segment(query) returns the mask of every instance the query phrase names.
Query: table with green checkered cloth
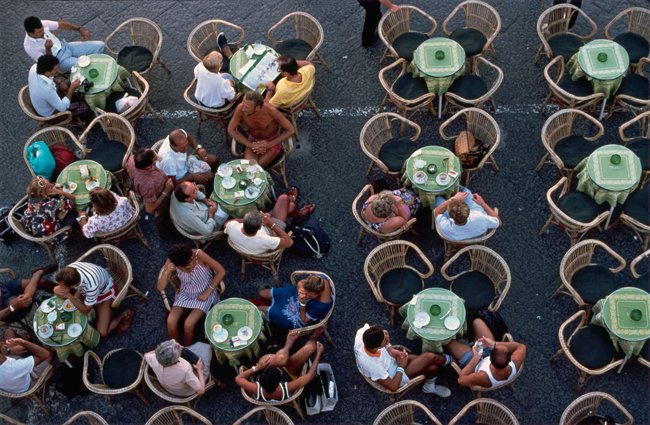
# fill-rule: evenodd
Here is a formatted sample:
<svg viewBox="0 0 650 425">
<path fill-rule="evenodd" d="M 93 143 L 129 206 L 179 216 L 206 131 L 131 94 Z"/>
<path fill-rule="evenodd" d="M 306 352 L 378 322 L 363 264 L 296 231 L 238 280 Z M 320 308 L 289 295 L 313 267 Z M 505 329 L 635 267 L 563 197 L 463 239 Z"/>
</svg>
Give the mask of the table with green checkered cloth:
<svg viewBox="0 0 650 425">
<path fill-rule="evenodd" d="M 77 184 L 76 190 L 72 193 L 75 197 L 74 203 L 77 210 L 82 210 L 90 204 L 89 195 L 89 191 L 86 186 L 86 182 L 81 175 L 80 166 L 87 165 L 90 177 L 96 177 L 100 187 L 108 189 L 111 185 L 111 178 L 105 169 L 97 162 L 90 160 L 79 160 L 69 165 L 63 169 L 57 178 L 56 183 L 65 188 L 68 182 L 72 182 Z"/>
<path fill-rule="evenodd" d="M 264 91 L 266 81 L 274 81 L 280 74 L 277 70 L 277 65 L 276 61 L 278 56 L 274 49 L 268 46 L 263 46 L 265 51 L 261 54 L 252 54 L 250 60 L 246 51 L 252 52 L 253 45 L 247 45 L 233 53 L 230 59 L 229 66 L 230 74 L 236 79 L 238 91 L 246 91 L 256 88 L 260 93 Z M 258 67 L 262 66 L 266 62 L 263 59 L 270 55 L 274 60 L 267 64 L 268 66 L 264 73 L 260 75 L 265 78 L 259 79 L 250 78 L 246 80 L 249 75 L 253 75 Z M 253 64 L 245 69 L 243 68 L 253 60 Z"/>
<path fill-rule="evenodd" d="M 218 303 L 210 309 L 206 316 L 204 328 L 206 336 L 212 345 L 216 359 L 221 365 L 227 362 L 232 366 L 238 366 L 243 361 L 253 361 L 260 356 L 260 344 L 267 341 L 263 331 L 263 320 L 260 312 L 255 305 L 248 301 L 240 298 L 228 298 Z M 240 328 L 248 325 L 252 330 L 252 337 L 241 345 L 235 347 L 231 346 L 231 339 L 237 335 Z M 228 338 L 222 342 L 215 341 L 213 327 L 218 324 L 228 331 Z M 228 325 L 224 324 L 223 317 L 228 314 L 233 317 L 233 322 Z"/>
<path fill-rule="evenodd" d="M 650 294 L 641 289 L 634 287 L 624 287 L 615 291 L 605 298 L 598 301 L 593 307 L 593 313 L 592 324 L 606 327 L 614 346 L 623 352 L 627 358 L 639 355 L 645 343 L 650 337 Z M 641 314 L 638 321 L 632 318 L 634 310 L 639 310 Z"/>
<path fill-rule="evenodd" d="M 232 217 L 237 218 L 243 218 L 248 211 L 255 211 L 262 210 L 271 200 L 272 177 L 268 173 L 258 165 L 257 170 L 253 178 L 249 179 L 247 175 L 249 165 L 249 161 L 244 159 L 237 159 L 227 163 L 232 169 L 232 176 L 236 181 L 235 186 L 229 189 L 224 188 L 222 184 L 224 178 L 218 173 L 215 174 L 213 192 L 210 198 L 222 207 L 222 209 Z M 259 187 L 259 194 L 255 197 L 249 198 L 244 188 L 240 186 L 240 181 L 245 181 L 247 186 L 254 186 L 253 182 L 255 178 L 260 178 L 262 182 Z M 240 165 L 242 172 L 237 172 L 236 165 Z"/>
<path fill-rule="evenodd" d="M 422 338 L 422 352 L 433 352 L 442 353 L 444 345 L 458 336 L 464 334 L 467 329 L 464 300 L 449 290 L 441 288 L 428 288 L 417 294 L 411 301 L 400 307 L 399 312 L 405 319 L 402 325 L 402 329 L 407 331 L 407 338 L 413 340 Z M 427 325 L 418 328 L 414 324 L 415 315 L 420 312 L 425 312 L 429 315 L 430 321 Z M 444 326 L 444 319 L 451 316 L 456 316 L 460 321 L 460 326 L 453 331 Z M 434 304 L 440 306 L 440 313 L 434 316 L 429 311 Z"/>
<path fill-rule="evenodd" d="M 637 155 L 629 149 L 620 145 L 606 145 L 597 149 L 588 157 L 582 160 L 576 167 L 578 182 L 577 190 L 585 193 L 592 197 L 599 204 L 606 202 L 613 208 L 618 203 L 623 204 L 627 198 L 639 185 L 641 174 L 641 163 Z M 612 163 L 612 155 L 620 155 L 620 164 Z"/>
<path fill-rule="evenodd" d="M 465 52 L 461 45 L 455 41 L 448 38 L 440 37 L 435 37 L 425 41 L 417 47 L 413 55 L 413 61 L 409 64 L 408 71 L 415 77 L 420 77 L 424 79 L 427 85 L 429 92 L 433 92 L 440 96 L 445 93 L 457 77 L 464 74 L 465 68 Z"/>
<path fill-rule="evenodd" d="M 44 301 L 34 314 L 33 323 L 34 331 L 39 341 L 44 345 L 53 348 L 56 352 L 58 357 L 61 362 L 65 362 L 70 355 L 74 355 L 79 358 L 83 356 L 85 351 L 84 346 L 88 348 L 93 348 L 98 345 L 100 338 L 99 332 L 92 327 L 88 322 L 88 316 L 73 307 L 67 313 L 63 308 L 65 300 L 55 296 Z M 52 335 L 46 338 L 42 337 L 39 331 L 39 326 L 47 324 L 55 327 L 60 324 L 64 324 L 66 328 L 59 330 L 55 329 Z M 82 328 L 82 333 L 76 337 L 72 337 L 66 332 L 71 324 L 79 324 Z M 52 312 L 56 313 L 56 318 L 51 322 L 47 319 L 48 314 L 44 313 L 42 309 L 52 304 L 55 308 Z"/>
<path fill-rule="evenodd" d="M 568 71 L 574 81 L 585 76 L 592 84 L 595 93 L 603 93 L 607 99 L 617 91 L 623 78 L 627 72 L 629 64 L 629 56 L 626 50 L 619 44 L 611 40 L 599 39 L 590 42 L 581 47 L 577 53 L 573 55 L 567 64 Z M 601 62 L 598 56 L 604 52 L 605 61 Z"/>
<path fill-rule="evenodd" d="M 441 196 L 447 198 L 455 194 L 459 190 L 462 167 L 458 158 L 452 151 L 440 146 L 426 146 L 416 151 L 405 161 L 402 171 L 402 181 L 405 187 L 411 187 L 420 198 L 422 205 L 431 208 L 435 207 L 436 196 Z M 436 182 L 436 178 L 440 173 L 449 171 L 450 170 L 456 171 L 459 174 L 454 178 L 450 177 L 448 183 L 442 185 Z M 426 181 L 422 183 L 415 183 L 414 176 L 417 171 L 423 171 L 427 177 Z M 421 159 L 426 163 L 422 169 L 415 168 L 416 161 Z M 431 164 L 435 164 L 437 169 L 435 173 L 432 174 L 427 171 L 427 167 Z"/>
<path fill-rule="evenodd" d="M 93 82 L 94 86 L 87 91 L 84 90 L 83 85 L 77 91 L 84 95 L 84 99 L 89 106 L 93 111 L 98 107 L 105 110 L 106 104 L 106 100 L 112 92 L 124 92 L 124 87 L 131 74 L 127 69 L 117 64 L 116 60 L 110 56 L 105 54 L 94 54 L 89 55 L 91 63 L 85 67 L 75 66 L 76 71 L 71 73 L 70 81 L 73 81 L 79 77 L 83 77 L 88 81 Z M 98 75 L 91 77 L 92 70 L 96 70 Z"/>
</svg>

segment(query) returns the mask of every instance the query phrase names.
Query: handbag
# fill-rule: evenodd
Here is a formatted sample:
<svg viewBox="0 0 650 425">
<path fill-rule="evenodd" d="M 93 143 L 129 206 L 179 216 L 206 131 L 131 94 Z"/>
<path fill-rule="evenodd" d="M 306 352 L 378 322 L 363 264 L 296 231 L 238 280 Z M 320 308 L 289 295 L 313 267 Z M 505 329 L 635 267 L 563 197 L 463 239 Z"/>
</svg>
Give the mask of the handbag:
<svg viewBox="0 0 650 425">
<path fill-rule="evenodd" d="M 181 358 L 185 359 L 187 361 L 192 365 L 196 365 L 198 362 L 200 358 L 195 353 L 190 350 L 186 348 L 183 348 L 181 352 Z"/>
<path fill-rule="evenodd" d="M 463 167 L 467 166 L 470 160 L 469 155 L 470 152 L 474 147 L 476 143 L 475 137 L 467 131 L 461 131 L 455 141 L 454 147 L 454 151 L 456 155 L 459 159 Z"/>
<path fill-rule="evenodd" d="M 302 257 L 320 259 L 328 253 L 331 245 L 330 238 L 320 225 L 319 221 L 312 215 L 299 225 L 292 223 L 287 229 L 287 231 L 293 231 L 292 238 L 294 243 L 289 250 Z"/>
</svg>

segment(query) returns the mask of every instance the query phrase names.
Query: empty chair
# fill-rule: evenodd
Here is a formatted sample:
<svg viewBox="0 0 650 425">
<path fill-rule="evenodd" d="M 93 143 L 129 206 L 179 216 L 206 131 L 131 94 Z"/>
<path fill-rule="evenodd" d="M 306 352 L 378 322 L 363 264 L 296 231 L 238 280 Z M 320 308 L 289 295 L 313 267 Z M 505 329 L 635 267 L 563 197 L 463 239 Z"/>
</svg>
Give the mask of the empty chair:
<svg viewBox="0 0 650 425">
<path fill-rule="evenodd" d="M 627 148 L 631 150 L 640 158 L 642 170 L 642 174 L 640 186 L 642 189 L 647 181 L 650 171 L 650 111 L 640 114 L 632 119 L 623 124 L 619 128 L 619 138 Z"/>
<path fill-rule="evenodd" d="M 646 292 L 650 291 L 650 277 L 648 269 L 649 264 L 646 262 L 645 272 L 639 272 L 637 269 L 638 264 L 643 261 L 650 257 L 650 249 L 645 251 L 633 259 L 630 264 L 630 269 L 631 273 L 635 280 L 631 284 L 631 286 L 635 286 L 645 290 Z"/>
<path fill-rule="evenodd" d="M 476 58 L 476 70 L 474 75 L 470 74 L 464 75 L 456 78 L 445 94 L 446 103 L 443 112 L 444 115 L 449 107 L 454 107 L 460 109 L 468 107 L 474 107 L 481 108 L 489 101 L 496 113 L 496 103 L 494 100 L 494 95 L 501 85 L 504 77 L 503 71 L 497 66 L 493 64 L 483 57 Z"/>
<path fill-rule="evenodd" d="M 328 71 L 329 67 L 320 54 L 319 50 L 324 40 L 324 33 L 321 25 L 316 18 L 309 14 L 304 12 L 294 12 L 287 15 L 267 30 L 267 37 L 278 54 L 283 55 L 291 55 L 297 60 L 307 60 L 315 63 L 320 62 Z"/>
<path fill-rule="evenodd" d="M 582 192 L 570 190 L 567 178 L 563 176 L 558 182 L 547 191 L 546 198 L 550 213 L 546 222 L 539 232 L 540 236 L 544 234 L 547 228 L 551 225 L 556 225 L 565 231 L 570 238 L 571 246 L 577 242 L 589 231 L 600 226 L 606 220 L 609 215 L 609 210 L 604 210 L 595 202 L 593 198 Z"/>
<path fill-rule="evenodd" d="M 128 349 L 115 349 L 108 352 L 103 359 L 91 350 L 87 351 L 84 355 L 83 373 L 82 376 L 84 384 L 91 392 L 107 396 L 110 402 L 112 396 L 132 392 L 137 396 L 146 404 L 149 404 L 140 389 L 144 371 L 144 362 L 141 354 L 134 350 Z M 93 382 L 93 378 L 91 369 L 97 368 L 102 382 Z"/>
<path fill-rule="evenodd" d="M 589 324 L 588 316 L 586 310 L 580 310 L 561 324 L 558 333 L 560 348 L 549 360 L 555 363 L 563 354 L 578 369 L 579 378 L 575 393 L 579 393 L 586 380 L 592 376 L 601 375 L 623 364 L 624 359 L 616 359 L 616 350 L 613 345 L 607 329 L 603 327 Z M 575 327 L 569 335 L 570 327 Z"/>
<path fill-rule="evenodd" d="M 271 406 L 259 407 L 253 409 L 235 421 L 232 425 L 244 425 L 250 423 L 250 420 L 254 418 L 263 417 L 267 425 L 295 425 L 289 417 L 289 416 L 279 409 Z"/>
<path fill-rule="evenodd" d="M 34 120 L 42 127 L 53 125 L 64 126 L 73 122 L 73 118 L 72 113 L 68 110 L 61 112 L 57 112 L 50 116 L 44 117 L 39 115 L 35 110 L 31 102 L 28 85 L 24 85 L 19 92 L 18 97 L 18 101 L 22 111 L 30 118 Z"/>
<path fill-rule="evenodd" d="M 380 38 L 386 47 L 385 51 L 380 60 L 381 64 L 386 58 L 391 57 L 395 59 L 404 59 L 408 62 L 412 61 L 414 51 L 421 43 L 429 38 L 435 31 L 437 27 L 437 21 L 427 13 L 417 7 L 409 5 L 401 5 L 397 11 L 385 13 L 378 24 L 378 33 Z M 424 22 L 432 27 L 427 32 L 421 32 L 413 30 L 414 23 L 411 21 Z"/>
<path fill-rule="evenodd" d="M 632 229 L 641 241 L 643 250 L 647 250 L 650 240 L 650 218 L 648 205 L 649 201 L 648 198 L 650 195 L 648 187 L 633 192 L 626 200 L 623 206 L 623 211 L 621 212 L 620 219 L 623 224 Z"/>
<path fill-rule="evenodd" d="M 589 40 L 596 34 L 597 26 L 595 22 L 583 11 L 579 8 L 571 4 L 560 4 L 549 8 L 542 13 L 538 19 L 536 27 L 538 35 L 541 41 L 541 45 L 535 57 L 535 63 L 543 56 L 551 59 L 557 56 L 561 56 L 567 61 Z M 571 32 L 570 23 L 576 13 L 591 31 L 587 34 L 582 35 Z"/>
<path fill-rule="evenodd" d="M 109 425 L 107 421 L 102 417 L 98 414 L 92 411 L 82 411 L 77 413 L 67 420 L 63 425 L 87 424 L 90 425 Z"/>
<path fill-rule="evenodd" d="M 28 160 L 28 154 L 32 145 L 38 141 L 44 141 L 49 148 L 59 145 L 70 150 L 76 155 L 78 159 L 84 159 L 86 155 L 87 151 L 84 146 L 80 143 L 75 135 L 69 130 L 63 127 L 58 126 L 54 126 L 39 130 L 28 139 L 23 149 L 23 158 L 32 177 L 36 177 L 36 176 Z"/>
<path fill-rule="evenodd" d="M 578 425 L 589 419 L 596 420 L 605 418 L 598 413 L 600 407 L 605 404 L 609 404 L 615 408 L 620 414 L 624 415 L 626 422 L 620 422 L 616 419 L 616 424 L 621 425 L 632 425 L 634 421 L 632 415 L 612 396 L 603 392 L 590 392 L 577 398 L 569 404 L 562 414 L 559 425 Z"/>
<path fill-rule="evenodd" d="M 366 205 L 367 199 L 375 194 L 372 186 L 367 184 L 355 198 L 352 204 L 352 212 L 360 227 L 357 240 L 357 244 L 360 243 L 364 233 L 366 233 L 375 239 L 381 242 L 389 241 L 399 238 L 413 227 L 417 219 L 413 217 L 401 227 L 393 231 L 384 233 L 370 226 L 363 216 L 363 210 Z"/>
<path fill-rule="evenodd" d="M 414 77 L 407 71 L 408 63 L 405 59 L 400 58 L 395 62 L 380 70 L 379 73 L 379 81 L 386 93 L 379 107 L 380 112 L 385 104 L 389 102 L 393 104 L 404 118 L 408 118 L 416 112 L 422 109 L 426 108 L 434 115 L 436 114 L 433 102 L 435 98 L 435 93 L 429 92 L 427 85 L 424 79 L 419 77 Z M 399 74 L 395 75 L 399 70 Z"/>
<path fill-rule="evenodd" d="M 191 32 L 187 40 L 187 48 L 191 57 L 198 62 L 201 62 L 206 55 L 212 51 L 220 51 L 217 39 L 217 35 L 222 32 L 226 35 L 232 50 L 238 47 L 243 43 L 246 34 L 243 28 L 235 24 L 219 19 L 213 19 L 200 22 Z M 227 69 L 228 63 L 227 58 L 224 57 L 224 62 L 221 69 Z"/>
<path fill-rule="evenodd" d="M 482 398 L 473 400 L 466 404 L 456 416 L 450 420 L 449 425 L 456 425 L 462 423 L 461 419 L 467 420 L 473 413 L 477 423 L 496 425 L 519 425 L 519 421 L 511 410 L 501 403 L 495 400 L 487 398 Z"/>
<path fill-rule="evenodd" d="M 442 24 L 443 31 L 453 40 L 457 42 L 463 47 L 467 58 L 473 61 L 480 56 L 484 55 L 489 49 L 496 58 L 496 51 L 494 47 L 493 42 L 500 30 L 501 26 L 501 20 L 497 11 L 490 5 L 482 1 L 474 0 L 467 0 L 458 4 Z M 452 24 L 457 24 L 464 18 L 462 26 L 458 27 Z"/>
<path fill-rule="evenodd" d="M 614 102 L 611 106 L 608 117 L 617 111 L 621 110 L 630 112 L 636 115 L 643 112 L 650 111 L 650 59 L 646 58 L 642 58 L 639 62 L 636 73 L 628 73 L 623 79 L 615 95 Z"/>
<path fill-rule="evenodd" d="M 211 421 L 202 415 L 188 407 L 180 405 L 182 406 L 171 406 L 163 408 L 157 412 L 147 421 L 145 425 L 183 425 L 187 423 L 185 417 L 188 416 L 192 423 L 199 423 L 205 425 L 212 425 Z"/>
<path fill-rule="evenodd" d="M 14 419 L 8 416 L 1 413 L 0 414 L 0 423 L 4 425 L 27 425 Z"/>
<path fill-rule="evenodd" d="M 434 425 L 442 425 L 442 423 L 426 406 L 419 402 L 412 400 L 404 400 L 392 404 L 381 412 L 379 414 L 374 420 L 373 425 L 418 425 L 417 419 L 421 417 Z"/>
<path fill-rule="evenodd" d="M 623 46 L 629 55 L 630 64 L 634 67 L 639 65 L 640 59 L 650 56 L 650 9 L 639 7 L 631 7 L 622 11 L 611 20 L 606 26 L 604 30 L 605 36 L 610 39 Z"/>
<path fill-rule="evenodd" d="M 117 59 L 118 64 L 130 71 L 136 71 L 143 75 L 147 73 L 157 64 L 164 68 L 169 74 L 170 72 L 168 68 L 159 56 L 163 36 L 160 27 L 154 22 L 146 18 L 139 17 L 129 19 L 120 24 L 117 28 L 106 37 L 105 42 L 106 50 Z"/>
<path fill-rule="evenodd" d="M 137 122 L 146 112 L 155 113 L 155 112 L 149 101 L 149 84 L 145 78 L 136 71 L 133 71 L 129 80 L 131 87 L 127 87 L 125 90 L 130 96 L 134 96 L 138 98 L 137 102 L 132 103 L 128 108 L 118 113 L 115 102 L 124 96 L 125 92 L 114 92 L 107 98 L 106 109 L 96 108 L 96 113 L 103 113 L 108 112 L 117 113 L 129 121 L 133 127 Z M 156 118 L 163 123 L 163 119 L 156 113 Z"/>
<path fill-rule="evenodd" d="M 561 56 L 557 56 L 548 63 L 544 69 L 544 78 L 549 90 L 548 94 L 541 106 L 541 112 L 553 100 L 562 108 L 572 108 L 581 110 L 585 110 L 597 105 L 601 105 L 604 98 L 604 93 L 594 93 L 592 84 L 584 77 L 574 81 L 569 73 L 565 71 L 565 59 Z"/>
</svg>

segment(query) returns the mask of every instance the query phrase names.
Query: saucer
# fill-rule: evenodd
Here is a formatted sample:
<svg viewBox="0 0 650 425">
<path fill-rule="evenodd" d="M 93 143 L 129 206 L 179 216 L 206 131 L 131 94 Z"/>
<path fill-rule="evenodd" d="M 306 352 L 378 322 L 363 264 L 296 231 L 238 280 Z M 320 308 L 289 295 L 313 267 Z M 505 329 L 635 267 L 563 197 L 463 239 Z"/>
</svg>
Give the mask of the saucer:
<svg viewBox="0 0 650 425">
<path fill-rule="evenodd" d="M 76 310 L 76 308 L 72 302 L 68 300 L 67 300 L 63 302 L 62 309 L 66 312 L 72 312 Z"/>
<path fill-rule="evenodd" d="M 95 180 L 89 179 L 85 182 L 85 186 L 87 189 L 89 191 L 95 188 L 100 186 L 100 184 L 98 180 Z"/>
<path fill-rule="evenodd" d="M 444 321 L 444 325 L 447 329 L 451 330 L 455 330 L 459 328 L 461 323 L 459 318 L 455 316 L 448 316 Z"/>
<path fill-rule="evenodd" d="M 77 66 L 82 68 L 88 66 L 91 62 L 91 61 L 90 57 L 86 55 L 83 55 L 78 58 Z"/>
<path fill-rule="evenodd" d="M 218 167 L 217 174 L 222 177 L 228 177 L 232 175 L 233 171 L 232 167 L 227 164 L 223 164 Z"/>
<path fill-rule="evenodd" d="M 77 337 L 82 334 L 83 329 L 81 325 L 77 323 L 73 323 L 68 327 L 67 332 L 68 335 L 73 338 Z"/>
<path fill-rule="evenodd" d="M 56 311 L 51 311 L 51 312 L 47 314 L 47 320 L 49 323 L 53 323 L 57 318 L 58 316 Z"/>
<path fill-rule="evenodd" d="M 260 178 L 258 177 L 253 180 L 253 184 L 256 186 L 261 186 L 263 182 L 264 181 Z"/>
<path fill-rule="evenodd" d="M 245 191 L 245 197 L 248 199 L 254 199 L 258 197 L 260 192 L 259 188 L 255 186 L 248 186 Z"/>
<path fill-rule="evenodd" d="M 229 176 L 222 179 L 222 186 L 226 189 L 230 189 L 234 187 L 235 186 L 237 182 L 235 178 Z"/>
<path fill-rule="evenodd" d="M 38 327 L 38 331 L 37 329 L 38 335 L 42 338 L 48 338 L 53 335 L 54 330 L 53 326 L 49 324 L 44 324 L 39 326 Z"/>
<path fill-rule="evenodd" d="M 427 181 L 428 177 L 425 172 L 421 171 L 419 171 L 415 173 L 413 179 L 415 183 L 419 184 L 423 184 Z"/>
<path fill-rule="evenodd" d="M 426 161 L 425 161 L 421 159 L 417 159 L 414 164 L 416 169 L 423 169 L 426 165 Z"/>
<path fill-rule="evenodd" d="M 49 300 L 44 302 L 43 302 L 40 307 L 41 311 L 46 314 L 52 312 L 56 307 L 56 306 L 54 302 Z"/>
<path fill-rule="evenodd" d="M 416 314 L 414 318 L 414 324 L 419 327 L 422 327 L 427 325 L 430 321 L 430 317 L 428 313 L 424 312 L 420 312 Z"/>
<path fill-rule="evenodd" d="M 217 343 L 221 343 L 227 340 L 229 335 L 227 329 L 226 329 L 222 327 L 220 331 L 213 333 L 213 337 L 214 339 Z"/>
<path fill-rule="evenodd" d="M 241 339 L 239 340 L 245 341 L 249 340 L 252 337 L 253 333 L 253 329 L 248 326 L 244 326 L 238 330 L 237 336 Z"/>
<path fill-rule="evenodd" d="M 62 189 L 63 191 L 67 193 L 71 193 L 75 192 L 78 186 L 77 185 L 75 182 L 68 182 Z"/>
<path fill-rule="evenodd" d="M 443 186 L 449 184 L 451 180 L 450 179 L 448 174 L 446 173 L 441 173 L 436 176 L 436 183 L 439 185 Z"/>
</svg>

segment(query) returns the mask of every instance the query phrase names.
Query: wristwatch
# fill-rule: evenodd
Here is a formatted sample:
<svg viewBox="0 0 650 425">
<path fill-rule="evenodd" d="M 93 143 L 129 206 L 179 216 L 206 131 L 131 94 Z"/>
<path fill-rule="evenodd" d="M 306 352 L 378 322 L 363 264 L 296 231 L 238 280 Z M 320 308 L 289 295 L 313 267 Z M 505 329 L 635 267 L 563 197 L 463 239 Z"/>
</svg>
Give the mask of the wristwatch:
<svg viewBox="0 0 650 425">
<path fill-rule="evenodd" d="M 198 144 L 196 148 L 197 151 L 202 148 L 202 145 L 200 144 Z"/>
<path fill-rule="evenodd" d="M 9 305 L 9 308 L 12 313 L 15 312 L 15 308 L 11 305 Z"/>
<path fill-rule="evenodd" d="M 80 216 L 76 217 L 76 221 L 79 222 L 81 222 L 82 218 L 83 219 L 88 217 L 84 215 L 85 216 Z"/>
</svg>

